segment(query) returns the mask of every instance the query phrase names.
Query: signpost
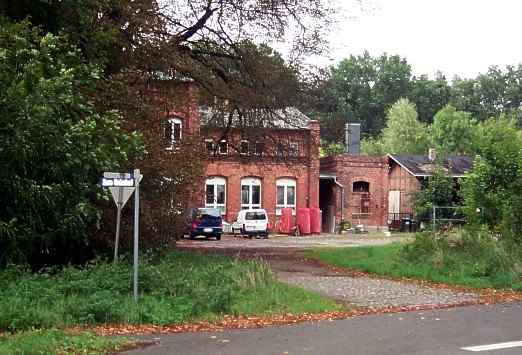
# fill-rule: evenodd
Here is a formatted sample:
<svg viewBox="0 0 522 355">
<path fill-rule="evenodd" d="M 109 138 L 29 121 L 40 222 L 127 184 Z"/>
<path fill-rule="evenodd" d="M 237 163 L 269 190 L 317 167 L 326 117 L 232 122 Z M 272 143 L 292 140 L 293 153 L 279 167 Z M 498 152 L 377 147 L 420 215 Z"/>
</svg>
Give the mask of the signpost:
<svg viewBox="0 0 522 355">
<path fill-rule="evenodd" d="M 136 182 L 135 187 L 135 191 L 134 226 L 134 280 L 133 284 L 134 294 L 134 299 L 136 303 L 138 300 L 138 246 L 139 224 L 139 185 L 141 180 L 143 176 L 140 173 L 140 169 L 134 169 L 134 178 Z"/>
<path fill-rule="evenodd" d="M 134 255 L 133 290 L 135 303 L 138 299 L 138 247 L 139 225 L 139 186 L 140 182 L 143 177 L 140 173 L 140 169 L 135 169 L 133 174 L 125 173 L 104 172 L 103 176 L 100 180 L 101 187 L 108 187 L 112 195 L 117 208 L 117 220 L 115 240 L 114 259 L 114 263 L 116 263 L 118 259 L 118 251 L 121 217 L 121 211 L 124 206 L 135 190 L 134 222 Z"/>
<path fill-rule="evenodd" d="M 117 264 L 118 256 L 119 239 L 121 220 L 121 211 L 135 189 L 135 180 L 131 174 L 127 173 L 119 173 L 105 172 L 101 182 L 103 186 L 108 187 L 113 197 L 113 199 L 117 207 L 117 217 L 115 241 L 114 256 L 114 263 Z"/>
</svg>

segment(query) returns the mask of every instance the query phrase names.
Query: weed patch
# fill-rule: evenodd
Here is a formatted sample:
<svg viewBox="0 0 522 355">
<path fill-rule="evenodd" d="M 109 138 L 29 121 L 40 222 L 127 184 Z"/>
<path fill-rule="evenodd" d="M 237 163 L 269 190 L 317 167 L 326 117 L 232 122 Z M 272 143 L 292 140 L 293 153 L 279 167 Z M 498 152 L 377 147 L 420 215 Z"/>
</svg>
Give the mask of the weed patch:
<svg viewBox="0 0 522 355">
<path fill-rule="evenodd" d="M 130 324 L 149 324 L 164 325 L 199 320 L 216 319 L 225 314 L 246 315 L 257 315 L 289 312 L 296 313 L 338 310 L 339 306 L 332 301 L 310 292 L 285 286 L 276 281 L 266 264 L 257 261 L 241 262 L 228 257 L 203 255 L 174 251 L 161 256 L 143 258 L 140 265 L 139 304 L 134 303 L 132 296 L 132 265 L 124 259 L 116 265 L 99 261 L 80 268 L 72 267 L 45 270 L 39 273 L 32 273 L 19 267 L 12 267 L 0 272 L 0 330 L 17 331 L 35 328 L 65 327 L 75 325 L 88 325 L 109 323 Z"/>
</svg>

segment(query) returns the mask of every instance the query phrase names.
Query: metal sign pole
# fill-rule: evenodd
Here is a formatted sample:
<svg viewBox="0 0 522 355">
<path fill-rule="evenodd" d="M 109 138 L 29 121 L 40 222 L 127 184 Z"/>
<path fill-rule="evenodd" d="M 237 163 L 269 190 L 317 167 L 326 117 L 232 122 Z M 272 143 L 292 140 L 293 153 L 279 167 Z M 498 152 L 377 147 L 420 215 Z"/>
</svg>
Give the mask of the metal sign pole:
<svg viewBox="0 0 522 355">
<path fill-rule="evenodd" d="M 119 237 L 120 231 L 121 217 L 121 213 L 122 205 L 123 204 L 119 203 L 117 205 L 117 218 L 116 233 L 115 240 L 114 259 L 114 264 L 116 264 L 118 259 L 118 253 Z"/>
<path fill-rule="evenodd" d="M 138 246 L 139 224 L 139 194 L 140 172 L 139 168 L 134 170 L 135 188 L 134 225 L 134 274 L 133 281 L 134 301 L 137 302 L 138 300 Z"/>
</svg>

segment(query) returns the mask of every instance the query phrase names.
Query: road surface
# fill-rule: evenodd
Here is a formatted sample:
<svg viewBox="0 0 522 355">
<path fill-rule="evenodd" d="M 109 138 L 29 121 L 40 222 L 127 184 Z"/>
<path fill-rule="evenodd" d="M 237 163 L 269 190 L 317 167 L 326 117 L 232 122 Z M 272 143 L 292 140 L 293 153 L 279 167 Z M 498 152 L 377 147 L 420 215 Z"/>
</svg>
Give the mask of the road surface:
<svg viewBox="0 0 522 355">
<path fill-rule="evenodd" d="M 281 355 L 301 354 L 342 355 L 363 355 L 367 354 L 392 355 L 437 355 L 496 354 L 507 355 L 522 354 L 522 303 L 484 306 L 472 306 L 441 310 L 390 314 L 374 316 L 368 316 L 336 321 L 326 321 L 279 327 L 269 327 L 260 329 L 228 331 L 213 333 L 191 333 L 167 335 L 148 335 L 140 338 L 149 341 L 156 341 L 158 345 L 128 352 L 125 354 L 173 354 L 194 355 L 209 354 L 237 355 L 241 354 L 254 355 L 276 354 Z M 480 348 L 462 349 L 483 345 L 488 346 Z"/>
</svg>

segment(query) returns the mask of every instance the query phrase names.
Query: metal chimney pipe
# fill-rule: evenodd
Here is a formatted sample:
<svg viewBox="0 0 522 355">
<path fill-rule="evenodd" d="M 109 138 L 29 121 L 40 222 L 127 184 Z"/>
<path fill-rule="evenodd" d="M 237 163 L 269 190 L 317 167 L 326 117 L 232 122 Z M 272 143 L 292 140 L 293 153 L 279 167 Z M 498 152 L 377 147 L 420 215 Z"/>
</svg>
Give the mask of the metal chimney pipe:
<svg viewBox="0 0 522 355">
<path fill-rule="evenodd" d="M 352 155 L 360 155 L 360 123 L 346 123 L 345 126 L 345 153 Z"/>
</svg>

